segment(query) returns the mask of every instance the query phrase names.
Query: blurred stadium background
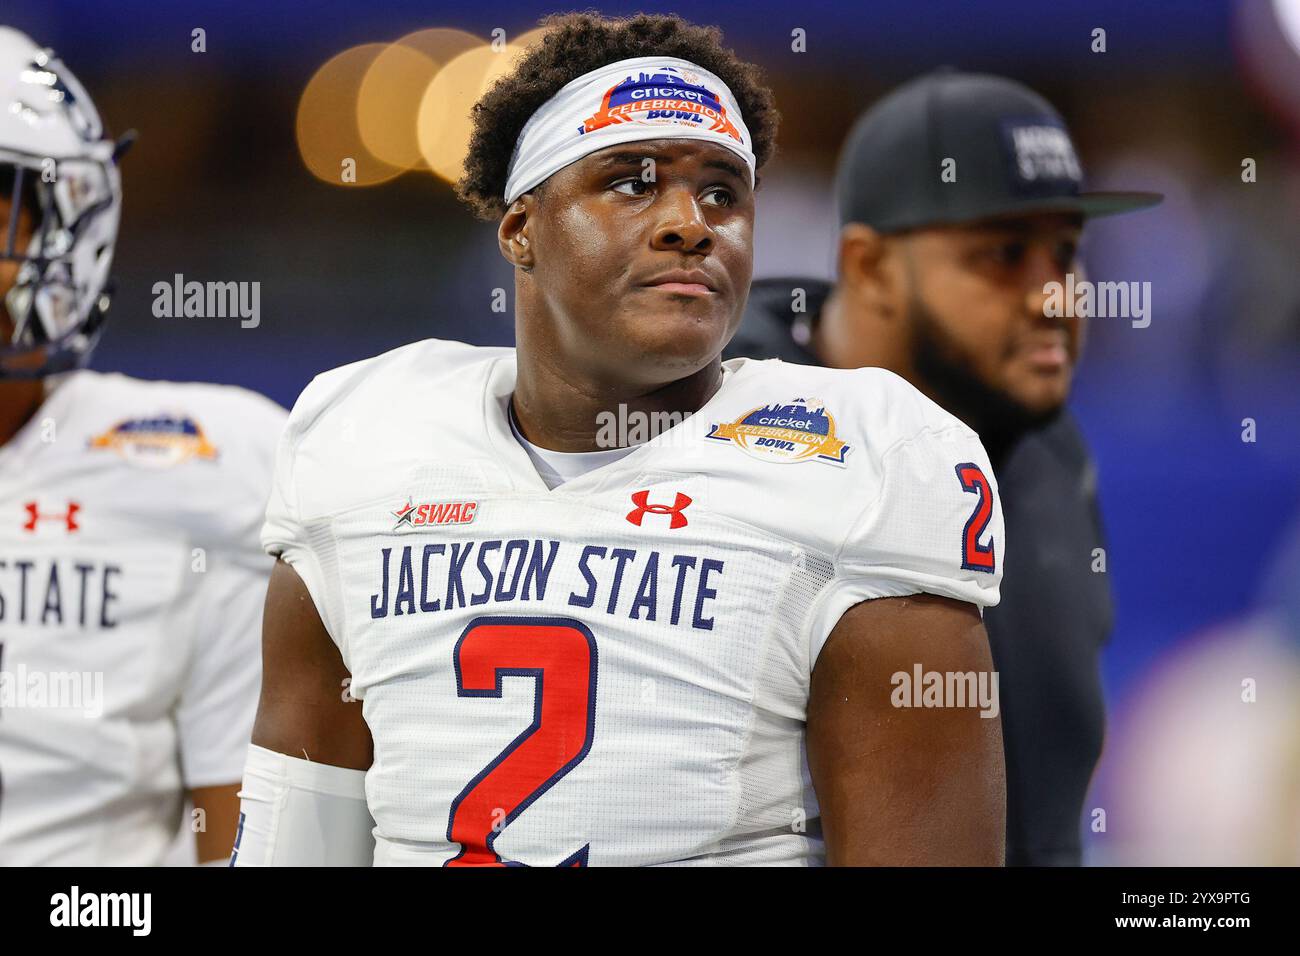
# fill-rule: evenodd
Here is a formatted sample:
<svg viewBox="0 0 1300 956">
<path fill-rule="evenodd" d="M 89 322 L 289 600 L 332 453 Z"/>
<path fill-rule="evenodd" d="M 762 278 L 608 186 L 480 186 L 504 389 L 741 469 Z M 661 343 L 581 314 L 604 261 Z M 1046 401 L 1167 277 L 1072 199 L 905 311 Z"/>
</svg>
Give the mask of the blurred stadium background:
<svg viewBox="0 0 1300 956">
<path fill-rule="evenodd" d="M 1157 210 L 1097 223 L 1085 236 L 1090 279 L 1152 282 L 1152 324 L 1143 329 L 1119 319 L 1093 321 L 1073 405 L 1096 454 L 1118 618 L 1104 662 L 1110 722 L 1105 756 L 1087 806 L 1106 809 L 1106 830 L 1084 838 L 1091 863 L 1300 863 L 1300 262 L 1300 0 L 1045 4 L 1036 0 L 885 2 L 858 5 L 756 0 L 743 5 L 696 2 L 678 13 L 722 28 L 733 47 L 765 67 L 783 114 L 779 158 L 765 173 L 759 201 L 756 275 L 831 275 L 835 227 L 830 185 L 837 148 L 856 114 L 893 85 L 943 63 L 1006 74 L 1035 86 L 1061 109 L 1073 129 L 1093 186 L 1161 190 L 1169 199 Z M 125 163 L 125 216 L 117 258 L 118 298 L 94 366 L 149 377 L 235 382 L 289 405 L 315 372 L 427 336 L 510 344 L 511 314 L 492 311 L 492 289 L 513 287 L 490 226 L 473 221 L 451 195 L 469 104 L 543 14 L 571 9 L 521 2 L 169 2 L 150 0 L 6 0 L 0 18 L 58 50 L 85 82 L 115 133 L 137 128 L 141 139 Z M 152 286 L 179 273 L 188 279 L 261 282 L 261 325 L 242 330 L 238 319 L 154 318 Z M 339 156 L 356 156 L 358 185 L 340 182 Z M 1258 681 L 1258 705 L 1241 703 L 1243 679 Z M 651 7 L 607 2 L 600 11 L 618 15 Z M 1106 53 L 1091 52 L 1093 29 L 1106 30 Z M 1241 181 L 1244 158 L 1256 160 L 1257 182 Z M 806 30 L 806 53 L 792 52 L 792 30 Z M 193 29 L 205 30 L 206 53 L 191 52 Z M 1241 440 L 1245 418 L 1256 421 L 1257 441 Z M 507 49 L 485 46 L 501 29 Z"/>
</svg>

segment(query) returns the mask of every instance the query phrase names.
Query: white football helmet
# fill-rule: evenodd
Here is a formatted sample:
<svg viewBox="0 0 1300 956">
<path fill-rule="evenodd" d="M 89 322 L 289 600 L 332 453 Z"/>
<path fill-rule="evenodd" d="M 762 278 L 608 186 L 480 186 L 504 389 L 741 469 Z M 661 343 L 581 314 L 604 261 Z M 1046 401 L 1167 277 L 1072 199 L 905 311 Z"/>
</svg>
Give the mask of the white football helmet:
<svg viewBox="0 0 1300 956">
<path fill-rule="evenodd" d="M 109 272 L 119 225 L 121 190 L 117 160 L 124 148 L 107 139 L 99 114 L 77 79 L 50 50 L 42 49 L 21 32 L 0 25 L 0 184 L 13 198 L 7 223 L 0 218 L 0 259 L 19 262 L 16 282 L 3 301 L 14 328 L 8 342 L 0 342 L 0 378 L 43 376 L 83 365 L 97 340 L 109 300 Z M 20 208 L 32 210 L 34 230 L 26 248 L 15 248 Z"/>
</svg>

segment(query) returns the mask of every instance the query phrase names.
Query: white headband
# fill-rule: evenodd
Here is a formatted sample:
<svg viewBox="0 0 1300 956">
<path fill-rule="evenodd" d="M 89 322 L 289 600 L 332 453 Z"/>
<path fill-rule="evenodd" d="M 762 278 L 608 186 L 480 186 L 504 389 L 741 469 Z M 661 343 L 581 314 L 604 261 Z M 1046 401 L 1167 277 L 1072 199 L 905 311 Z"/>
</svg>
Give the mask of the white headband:
<svg viewBox="0 0 1300 956">
<path fill-rule="evenodd" d="M 568 83 L 530 117 L 520 133 L 509 167 L 504 198 L 508 204 L 565 167 L 598 150 L 618 144 L 662 138 L 698 139 L 714 142 L 733 151 L 745 161 L 753 187 L 755 164 L 751 138 L 731 91 L 717 76 L 686 60 L 670 57 L 642 57 L 623 60 L 598 68 Z"/>
</svg>

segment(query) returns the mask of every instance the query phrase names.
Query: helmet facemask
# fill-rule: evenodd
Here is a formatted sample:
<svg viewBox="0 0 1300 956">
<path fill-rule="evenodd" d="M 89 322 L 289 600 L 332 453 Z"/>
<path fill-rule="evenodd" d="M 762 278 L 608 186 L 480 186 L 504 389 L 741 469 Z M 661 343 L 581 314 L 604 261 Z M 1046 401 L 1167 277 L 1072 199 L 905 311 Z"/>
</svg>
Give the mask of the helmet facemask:
<svg viewBox="0 0 1300 956">
<path fill-rule="evenodd" d="M 0 379 L 41 377 L 84 365 L 98 338 L 110 297 L 109 274 L 120 214 L 121 189 L 116 162 L 123 148 L 106 139 L 97 113 L 75 78 L 47 51 L 35 51 L 19 65 L 11 102 L 0 104 L 8 113 L 8 135 L 0 138 L 0 189 L 10 201 L 9 216 L 0 225 L 0 261 L 18 266 L 15 281 L 0 301 L 0 324 L 8 334 L 0 337 Z M 30 238 L 20 242 L 18 227 L 22 215 L 28 215 L 31 226 Z M 1 62 L 0 69 L 15 69 Z"/>
</svg>

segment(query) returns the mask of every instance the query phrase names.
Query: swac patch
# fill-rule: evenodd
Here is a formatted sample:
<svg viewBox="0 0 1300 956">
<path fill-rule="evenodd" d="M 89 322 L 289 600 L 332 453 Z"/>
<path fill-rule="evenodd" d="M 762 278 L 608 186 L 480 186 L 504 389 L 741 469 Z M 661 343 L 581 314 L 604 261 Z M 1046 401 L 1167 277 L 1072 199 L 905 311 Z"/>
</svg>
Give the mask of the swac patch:
<svg viewBox="0 0 1300 956">
<path fill-rule="evenodd" d="M 91 449 L 111 449 L 133 464 L 162 468 L 176 465 L 192 457 L 214 460 L 219 452 L 208 440 L 201 426 L 192 417 L 163 414 L 155 417 L 126 419 L 88 441 Z"/>
<path fill-rule="evenodd" d="M 734 443 L 749 454 L 762 460 L 783 463 L 816 460 L 842 466 L 850 446 L 836 437 L 835 422 L 820 400 L 797 398 L 788 402 L 765 405 L 746 412 L 730 423 L 714 423 L 706 438 Z"/>
<path fill-rule="evenodd" d="M 727 116 L 726 110 L 717 93 L 708 89 L 698 75 L 670 66 L 664 66 L 651 73 L 640 72 L 636 78 L 629 76 L 606 92 L 595 114 L 587 118 L 579 129 L 580 134 L 589 133 L 610 125 L 629 122 L 674 123 L 694 126 L 730 136 L 738 142 L 743 141 L 740 132 Z"/>
<path fill-rule="evenodd" d="M 475 519 L 478 501 L 456 501 L 414 504 L 409 496 L 404 506 L 391 513 L 397 520 L 393 527 L 394 531 L 406 528 L 470 523 Z"/>
</svg>

